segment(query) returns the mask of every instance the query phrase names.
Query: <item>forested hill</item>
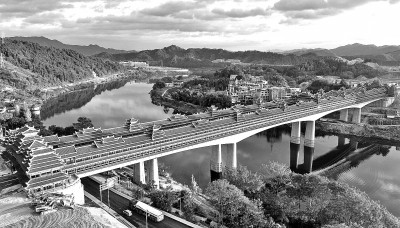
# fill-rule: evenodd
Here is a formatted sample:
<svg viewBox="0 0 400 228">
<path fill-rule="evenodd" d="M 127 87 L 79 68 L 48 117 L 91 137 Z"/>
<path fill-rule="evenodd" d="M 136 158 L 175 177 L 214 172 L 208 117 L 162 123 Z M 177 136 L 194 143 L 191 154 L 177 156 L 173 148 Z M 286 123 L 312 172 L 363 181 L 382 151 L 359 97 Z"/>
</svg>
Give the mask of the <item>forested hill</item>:
<svg viewBox="0 0 400 228">
<path fill-rule="evenodd" d="M 122 67 L 118 63 L 108 60 L 92 57 L 88 57 L 75 51 L 66 49 L 58 49 L 51 47 L 47 47 L 34 43 L 24 41 L 10 40 L 6 40 L 0 48 L 6 62 L 6 69 L 2 69 L 0 73 L 0 83 L 12 85 L 21 88 L 25 88 L 33 85 L 36 86 L 58 84 L 64 82 L 70 82 L 95 76 L 101 77 L 107 74 L 118 72 Z"/>
<path fill-rule="evenodd" d="M 184 49 L 174 45 L 172 45 L 161 49 L 147 50 L 134 53 L 104 54 L 106 53 L 95 55 L 102 58 L 106 58 L 118 61 L 123 61 L 127 60 L 134 61 L 158 61 L 162 60 L 164 65 L 167 66 L 190 67 L 205 66 L 211 65 L 213 60 L 220 59 L 237 59 L 245 63 L 257 63 L 279 65 L 296 65 L 304 62 L 309 59 L 309 57 L 297 56 L 292 54 L 286 55 L 271 52 L 251 51 L 241 51 L 233 52 L 221 49 L 195 48 Z"/>
<path fill-rule="evenodd" d="M 105 48 L 100 46 L 91 44 L 86 46 L 87 45 L 75 45 L 65 44 L 57 40 L 48 39 L 48 38 L 41 36 L 39 37 L 10 37 L 6 39 L 25 41 L 36 43 L 37 43 L 43 46 L 52 47 L 60 49 L 70 49 L 78 52 L 87 56 L 89 56 L 104 52 L 109 53 L 115 54 L 116 53 L 121 53 L 128 52 L 128 51 L 109 48 Z"/>
</svg>

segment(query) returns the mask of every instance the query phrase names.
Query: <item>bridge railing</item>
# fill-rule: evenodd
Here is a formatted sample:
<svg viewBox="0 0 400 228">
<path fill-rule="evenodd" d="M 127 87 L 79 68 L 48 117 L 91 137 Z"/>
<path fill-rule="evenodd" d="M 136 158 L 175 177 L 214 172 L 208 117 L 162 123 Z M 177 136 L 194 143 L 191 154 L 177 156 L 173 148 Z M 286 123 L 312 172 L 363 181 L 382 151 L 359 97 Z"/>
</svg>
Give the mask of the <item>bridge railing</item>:
<svg viewBox="0 0 400 228">
<path fill-rule="evenodd" d="M 295 115 L 289 116 L 285 118 L 270 120 L 265 122 L 265 119 L 255 118 L 256 119 L 254 123 L 250 122 L 247 120 L 243 122 L 245 124 L 236 123 L 231 126 L 225 126 L 221 129 L 213 129 L 203 132 L 204 133 L 195 132 L 195 135 L 186 133 L 183 134 L 187 137 L 178 138 L 177 143 L 169 143 L 169 146 L 165 145 L 158 145 L 156 149 L 146 148 L 148 150 L 138 151 L 135 153 L 131 153 L 134 152 L 129 150 L 130 154 L 126 155 L 118 154 L 113 155 L 120 156 L 111 160 L 111 161 L 107 159 L 107 155 L 101 162 L 94 164 L 89 160 L 90 165 L 92 165 L 92 169 L 99 167 L 101 167 L 119 162 L 123 163 L 127 160 L 133 159 L 137 159 L 143 157 L 160 153 L 164 153 L 167 150 L 175 149 L 187 147 L 189 145 L 196 144 L 202 142 L 224 137 L 253 129 L 261 128 L 267 125 L 272 125 L 287 121 L 291 119 L 297 118 L 304 113 L 299 113 L 299 115 Z M 378 91 L 375 93 L 367 93 L 365 97 L 357 101 L 346 99 L 348 100 L 339 99 L 340 103 L 332 107 L 325 107 L 322 109 L 314 110 L 310 113 L 319 113 L 330 110 L 348 106 L 352 104 L 362 102 L 369 99 L 369 98 L 378 96 L 382 96 L 382 94 L 377 93 Z M 74 167 L 75 171 L 84 171 L 88 170 L 88 167 L 81 167 L 84 163 L 74 165 L 79 167 Z M 260 121 L 264 121 L 264 123 L 260 123 Z M 314 105 L 313 109 L 317 108 Z"/>
</svg>

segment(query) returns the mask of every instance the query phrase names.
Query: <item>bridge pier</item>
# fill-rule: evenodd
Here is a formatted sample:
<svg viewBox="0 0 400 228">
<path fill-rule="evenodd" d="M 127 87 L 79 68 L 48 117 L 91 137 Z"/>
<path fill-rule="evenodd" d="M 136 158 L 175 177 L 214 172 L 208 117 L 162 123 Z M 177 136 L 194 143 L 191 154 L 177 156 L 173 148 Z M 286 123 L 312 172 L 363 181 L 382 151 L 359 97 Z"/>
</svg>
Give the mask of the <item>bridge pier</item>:
<svg viewBox="0 0 400 228">
<path fill-rule="evenodd" d="M 310 173 L 312 170 L 313 157 L 314 153 L 315 141 L 315 121 L 307 121 L 306 128 L 304 144 L 304 171 L 308 173 Z"/>
<path fill-rule="evenodd" d="M 153 181 L 156 188 L 157 189 L 159 189 L 159 179 L 158 164 L 158 160 L 157 158 L 150 160 L 149 160 L 145 162 L 146 168 L 146 169 L 148 173 L 146 181 L 148 183 L 152 183 Z"/>
<path fill-rule="evenodd" d="M 354 108 L 353 110 L 352 123 L 360 123 L 361 121 L 361 108 Z"/>
<path fill-rule="evenodd" d="M 355 150 L 359 149 L 358 148 L 358 141 L 357 141 L 354 139 L 350 139 L 350 147 Z"/>
<path fill-rule="evenodd" d="M 146 183 L 145 176 L 145 172 L 144 161 L 137 163 L 133 165 L 134 167 L 134 181 L 138 184 L 144 184 Z"/>
<path fill-rule="evenodd" d="M 338 147 L 341 147 L 345 145 L 345 137 L 343 135 L 339 135 L 338 138 Z"/>
<path fill-rule="evenodd" d="M 345 109 L 340 110 L 340 120 L 347 122 L 348 120 L 348 110 L 347 108 Z"/>
<path fill-rule="evenodd" d="M 298 168 L 298 160 L 300 148 L 300 144 L 301 128 L 301 122 L 293 122 L 292 125 L 291 133 L 290 146 L 290 169 L 294 171 L 296 171 Z"/>
<path fill-rule="evenodd" d="M 222 157 L 221 144 L 219 144 L 217 145 L 211 146 L 211 156 L 210 165 L 211 181 L 217 180 L 222 178 Z"/>
<path fill-rule="evenodd" d="M 231 143 L 233 144 L 227 144 L 227 158 L 226 165 L 228 168 L 235 169 L 237 168 L 237 144 L 235 143 Z"/>
</svg>

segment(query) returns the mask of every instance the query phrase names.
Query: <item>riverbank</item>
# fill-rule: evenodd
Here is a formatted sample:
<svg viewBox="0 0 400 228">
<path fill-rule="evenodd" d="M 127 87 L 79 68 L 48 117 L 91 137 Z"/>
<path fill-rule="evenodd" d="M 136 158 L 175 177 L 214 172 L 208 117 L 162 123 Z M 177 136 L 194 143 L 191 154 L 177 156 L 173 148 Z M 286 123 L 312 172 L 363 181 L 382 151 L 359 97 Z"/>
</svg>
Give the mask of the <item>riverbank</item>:
<svg viewBox="0 0 400 228">
<path fill-rule="evenodd" d="M 33 90 L 27 89 L 22 91 L 22 90 L 14 88 L 8 88 L 2 92 L 1 100 L 9 99 L 9 100 L 13 101 L 14 105 L 17 104 L 22 105 L 20 104 L 26 103 L 29 107 L 34 105 L 40 107 L 48 100 L 64 94 L 88 88 L 88 87 L 103 84 L 108 82 L 126 79 L 132 78 L 130 79 L 142 80 L 147 78 L 148 74 L 139 70 L 136 71 L 122 72 L 107 75 L 103 77 L 97 77 L 89 78 L 70 83 L 65 82 L 59 85 L 55 85 L 43 86 L 42 88 Z"/>
<path fill-rule="evenodd" d="M 200 106 L 185 102 L 181 101 L 177 101 L 165 96 L 165 90 L 152 90 L 150 93 L 151 100 L 153 104 L 160 106 L 163 106 L 167 108 L 171 108 L 174 109 L 174 113 L 177 113 L 189 115 L 206 111 L 206 108 L 200 107 Z"/>
<path fill-rule="evenodd" d="M 393 142 L 400 141 L 400 128 L 397 126 L 371 125 L 363 123 L 357 124 L 328 119 L 324 119 L 316 121 L 316 129 L 325 132 L 344 135 L 357 136 L 371 138 L 386 140 Z"/>
</svg>

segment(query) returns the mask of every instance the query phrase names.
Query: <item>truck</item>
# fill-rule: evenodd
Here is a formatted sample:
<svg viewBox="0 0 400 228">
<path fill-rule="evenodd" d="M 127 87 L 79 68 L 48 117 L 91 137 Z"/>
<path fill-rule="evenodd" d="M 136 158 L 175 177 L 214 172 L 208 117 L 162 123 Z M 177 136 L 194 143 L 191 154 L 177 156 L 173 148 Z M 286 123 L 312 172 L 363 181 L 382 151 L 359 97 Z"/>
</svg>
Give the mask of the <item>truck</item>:
<svg viewBox="0 0 400 228">
<path fill-rule="evenodd" d="M 130 203 L 129 207 L 133 210 L 140 214 L 142 214 L 149 217 L 149 219 L 154 221 L 159 222 L 163 220 L 164 218 L 164 216 L 161 210 L 155 208 L 143 202 L 134 200 L 132 201 L 130 201 Z"/>
</svg>

